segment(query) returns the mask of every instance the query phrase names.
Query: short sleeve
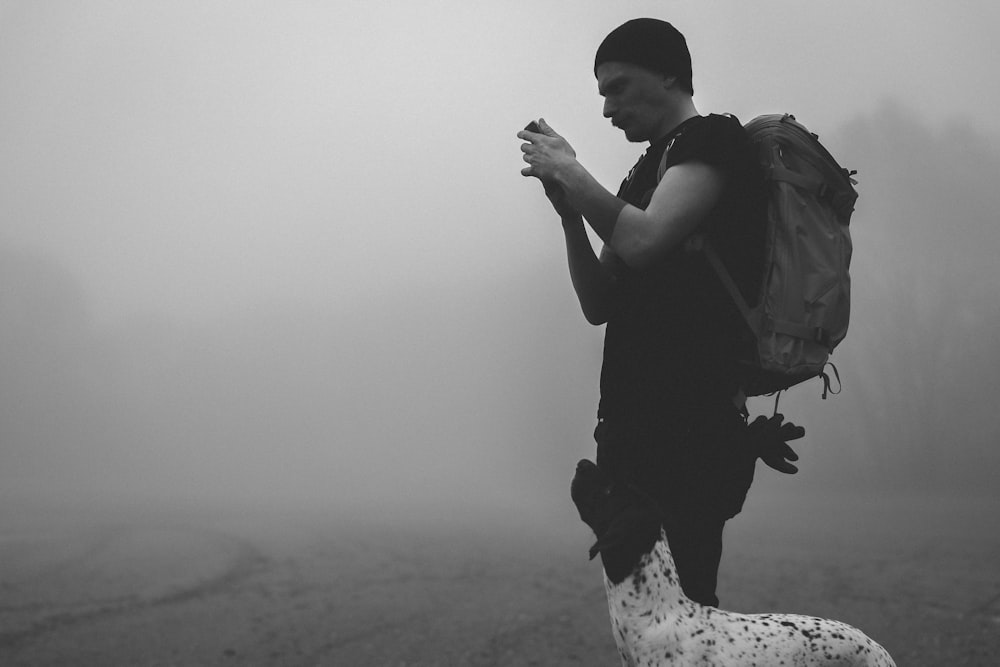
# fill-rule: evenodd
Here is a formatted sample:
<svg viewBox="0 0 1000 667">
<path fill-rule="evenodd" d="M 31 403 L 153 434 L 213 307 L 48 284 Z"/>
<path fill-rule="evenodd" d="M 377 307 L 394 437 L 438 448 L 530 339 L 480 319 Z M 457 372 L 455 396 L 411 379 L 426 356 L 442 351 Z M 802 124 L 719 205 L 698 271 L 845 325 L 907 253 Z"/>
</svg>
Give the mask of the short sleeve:
<svg viewBox="0 0 1000 667">
<path fill-rule="evenodd" d="M 746 143 L 746 135 L 740 122 L 734 116 L 713 114 L 702 118 L 701 122 L 693 124 L 678 136 L 668 150 L 666 162 L 666 168 L 682 163 L 693 161 L 700 162 L 729 169 L 741 159 Z"/>
</svg>

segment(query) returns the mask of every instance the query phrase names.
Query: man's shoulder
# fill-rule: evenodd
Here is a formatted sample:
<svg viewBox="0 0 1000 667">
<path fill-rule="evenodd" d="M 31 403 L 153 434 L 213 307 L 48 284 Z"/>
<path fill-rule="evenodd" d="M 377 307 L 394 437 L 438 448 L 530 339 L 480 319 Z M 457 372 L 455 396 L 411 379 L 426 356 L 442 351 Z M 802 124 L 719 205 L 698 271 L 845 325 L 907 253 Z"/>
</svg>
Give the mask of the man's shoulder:
<svg viewBox="0 0 1000 667">
<path fill-rule="evenodd" d="M 729 114 L 710 114 L 693 118 L 671 144 L 664 155 L 661 170 L 688 161 L 699 161 L 718 166 L 725 166 L 740 158 L 749 145 L 749 140 L 745 130 L 737 117 Z"/>
<path fill-rule="evenodd" d="M 742 124 L 737 117 L 731 114 L 712 114 L 697 117 L 682 135 L 687 135 L 686 139 L 693 140 L 698 139 L 703 140 L 730 141 L 741 142 L 746 140 L 747 134 Z"/>
</svg>

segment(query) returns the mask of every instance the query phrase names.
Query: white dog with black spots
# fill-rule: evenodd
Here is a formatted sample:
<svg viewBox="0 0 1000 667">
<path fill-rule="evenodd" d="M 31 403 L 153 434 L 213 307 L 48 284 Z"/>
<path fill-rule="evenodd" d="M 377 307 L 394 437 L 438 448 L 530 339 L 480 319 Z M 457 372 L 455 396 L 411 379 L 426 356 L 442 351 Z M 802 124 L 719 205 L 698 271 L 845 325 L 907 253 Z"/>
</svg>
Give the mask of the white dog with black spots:
<svg viewBox="0 0 1000 667">
<path fill-rule="evenodd" d="M 599 540 L 591 550 L 591 557 L 601 553 L 605 568 L 604 578 L 613 633 L 624 666 L 684 665 L 727 666 L 895 667 L 889 652 L 858 629 L 838 621 L 791 614 L 741 614 L 704 606 L 689 599 L 682 591 L 660 518 L 634 491 L 616 484 L 592 462 L 583 459 L 578 465 L 571 493 L 583 519 L 593 529 Z"/>
</svg>

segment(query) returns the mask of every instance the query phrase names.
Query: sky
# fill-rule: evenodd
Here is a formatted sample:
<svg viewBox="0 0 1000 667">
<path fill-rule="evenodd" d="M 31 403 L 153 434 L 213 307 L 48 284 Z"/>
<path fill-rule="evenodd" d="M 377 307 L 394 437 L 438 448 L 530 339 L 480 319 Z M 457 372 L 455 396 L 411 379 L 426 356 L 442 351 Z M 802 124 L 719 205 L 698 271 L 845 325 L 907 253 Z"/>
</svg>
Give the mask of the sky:
<svg viewBox="0 0 1000 667">
<path fill-rule="evenodd" d="M 64 503 L 95 497 L 396 507 L 422 502 L 566 511 L 574 461 L 591 455 L 602 332 L 583 322 L 566 273 L 561 232 L 536 182 L 522 177 L 517 129 L 540 115 L 571 141 L 584 165 L 612 191 L 641 152 L 603 118 L 592 71 L 593 53 L 605 34 L 630 17 L 653 16 L 672 21 L 687 37 L 694 63 L 695 102 L 701 112 L 730 112 L 745 121 L 760 113 L 792 112 L 858 177 L 851 333 L 834 355 L 844 381 L 843 394 L 821 401 L 818 387 L 805 386 L 781 398 L 781 411 L 807 427 L 802 472 L 793 479 L 759 472 L 761 492 L 808 493 L 817 488 L 908 493 L 989 492 L 1000 465 L 996 404 L 1000 358 L 989 342 L 1000 315 L 991 287 L 999 282 L 996 179 L 1000 171 L 1000 88 L 994 85 L 996 5 L 984 2 L 469 2 L 104 2 L 0 2 L 0 488 Z"/>
</svg>

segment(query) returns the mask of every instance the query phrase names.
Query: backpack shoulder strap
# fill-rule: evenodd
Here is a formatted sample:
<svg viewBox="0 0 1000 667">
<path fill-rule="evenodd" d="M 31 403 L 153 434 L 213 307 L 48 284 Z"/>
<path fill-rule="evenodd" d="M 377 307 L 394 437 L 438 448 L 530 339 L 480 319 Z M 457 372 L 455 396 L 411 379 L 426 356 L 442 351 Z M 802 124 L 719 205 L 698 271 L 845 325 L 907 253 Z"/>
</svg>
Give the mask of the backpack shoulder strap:
<svg viewBox="0 0 1000 667">
<path fill-rule="evenodd" d="M 710 241 L 705 234 L 696 234 L 685 240 L 684 247 L 686 252 L 702 254 L 712 268 L 744 319 L 753 331 L 757 330 L 758 316 L 750 307 Z M 659 164 L 657 175 L 657 182 L 661 181 L 667 169 L 667 165 L 670 149 L 681 133 L 678 133 L 665 149 Z"/>
<path fill-rule="evenodd" d="M 685 241 L 684 247 L 686 252 L 701 253 L 714 271 L 743 318 L 753 331 L 757 330 L 759 314 L 750 307 L 743 295 L 708 238 L 702 234 L 696 234 Z"/>
</svg>

